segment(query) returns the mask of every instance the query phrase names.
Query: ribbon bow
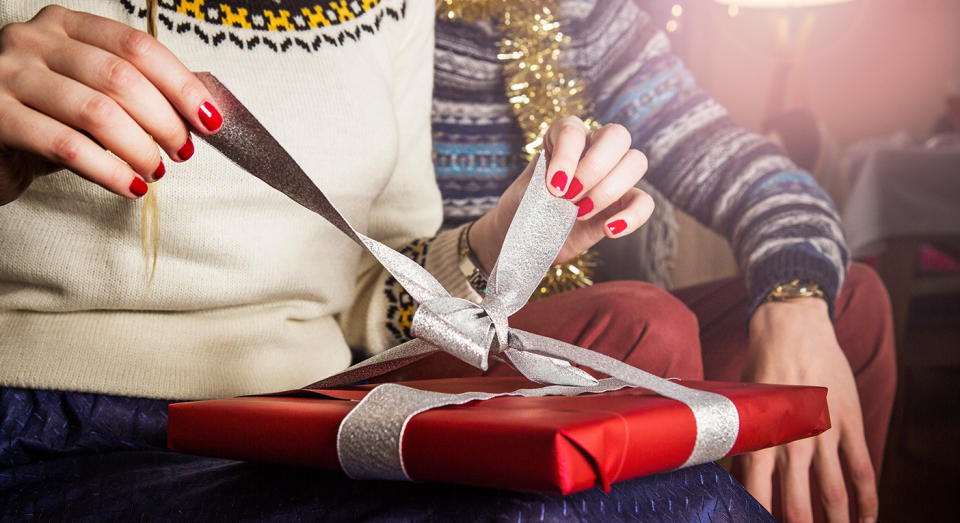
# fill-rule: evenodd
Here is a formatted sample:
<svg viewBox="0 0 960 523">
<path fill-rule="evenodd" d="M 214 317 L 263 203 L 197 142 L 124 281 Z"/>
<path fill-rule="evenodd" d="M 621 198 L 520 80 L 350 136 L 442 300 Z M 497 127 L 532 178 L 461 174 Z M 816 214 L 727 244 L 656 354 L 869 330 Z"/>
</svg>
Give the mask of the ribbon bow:
<svg viewBox="0 0 960 523">
<path fill-rule="evenodd" d="M 412 321 L 411 332 L 415 337 L 428 342 L 475 367 L 487 370 L 490 353 L 503 355 L 519 372 L 532 381 L 543 384 L 582 386 L 598 384 L 595 378 L 565 361 L 525 350 L 523 331 L 511 332 L 507 318 L 522 308 L 557 255 L 576 219 L 576 207 L 569 201 L 551 196 L 544 183 L 546 164 L 544 155 L 540 153 L 531 181 L 511 223 L 496 264 L 489 279 L 486 294 L 480 306 L 463 299 L 448 296 L 422 301 Z"/>
<path fill-rule="evenodd" d="M 528 379 L 549 386 L 500 394 L 478 393 L 447 394 L 417 390 L 397 384 L 383 384 L 370 391 L 342 421 L 338 433 L 338 455 L 343 470 L 353 478 L 384 479 L 410 479 L 402 463 L 402 434 L 407 422 L 416 414 L 434 408 L 507 395 L 535 396 L 598 393 L 628 386 L 640 386 L 690 406 L 697 423 L 696 443 L 683 467 L 715 460 L 725 456 L 735 443 L 739 428 L 739 415 L 733 403 L 723 395 L 691 389 L 653 375 L 601 354 L 550 338 L 508 327 L 507 318 L 524 306 L 562 246 L 576 219 L 576 208 L 571 202 L 551 196 L 545 186 L 545 157 L 541 153 L 530 182 L 510 226 L 500 254 L 488 282 L 487 294 L 480 305 L 450 295 L 428 271 L 411 259 L 355 230 L 277 141 L 217 79 L 208 73 L 197 73 L 224 112 L 224 127 L 216 134 L 202 137 L 233 162 L 310 210 L 317 213 L 375 256 L 420 305 L 410 329 L 417 338 L 388 350 L 306 388 L 328 388 L 355 383 L 401 367 L 440 349 L 485 371 L 490 357 L 504 357 Z M 584 365 L 613 377 L 599 381 L 570 363 Z"/>
</svg>

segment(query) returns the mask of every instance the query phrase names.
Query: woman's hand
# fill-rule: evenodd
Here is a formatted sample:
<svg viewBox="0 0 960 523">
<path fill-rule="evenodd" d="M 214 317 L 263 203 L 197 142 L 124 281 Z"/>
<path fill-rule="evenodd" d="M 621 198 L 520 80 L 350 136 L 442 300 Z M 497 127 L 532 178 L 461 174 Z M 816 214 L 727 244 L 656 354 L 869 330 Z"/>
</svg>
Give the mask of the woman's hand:
<svg viewBox="0 0 960 523">
<path fill-rule="evenodd" d="M 115 193 L 132 199 L 142 196 L 147 190 L 146 182 L 157 181 L 166 172 L 157 145 L 174 161 L 184 161 L 194 153 L 187 125 L 207 134 L 219 130 L 223 120 L 204 85 L 167 49 L 145 33 L 109 19 L 48 5 L 28 22 L 7 25 L 0 29 L 0 206 L 19 197 L 36 176 L 51 170 L 29 168 L 38 165 L 59 164 Z"/>
<path fill-rule="evenodd" d="M 569 117 L 555 122 L 548 130 L 543 143 L 548 159 L 546 184 L 554 196 L 568 198 L 579 206 L 579 217 L 558 256 L 556 262 L 564 262 L 585 251 L 604 237 L 617 238 L 631 233 L 645 223 L 653 212 L 654 204 L 651 196 L 634 187 L 647 170 L 647 159 L 640 151 L 631 149 L 631 136 L 623 126 L 612 124 L 590 132 L 581 120 L 575 117 Z M 469 242 L 483 269 L 489 273 L 495 262 L 510 224 L 532 174 L 535 162 L 531 162 L 514 183 L 504 192 L 495 208 L 480 218 L 470 229 Z"/>
<path fill-rule="evenodd" d="M 773 502 L 773 474 L 779 474 L 781 504 L 784 520 L 791 522 L 813 521 L 810 481 L 811 473 L 817 480 L 821 500 L 828 522 L 844 522 L 849 520 L 849 499 L 854 500 L 861 521 L 876 521 L 878 502 L 874 471 L 866 443 L 859 398 L 852 370 L 838 342 L 824 301 L 815 297 L 793 302 L 776 302 L 763 304 L 751 317 L 749 355 L 744 377 L 748 382 L 825 386 L 832 425 L 831 429 L 818 436 L 759 451 L 740 457 L 745 488 L 769 510 Z M 847 492 L 844 479 L 844 470 L 851 479 L 855 491 Z"/>
</svg>

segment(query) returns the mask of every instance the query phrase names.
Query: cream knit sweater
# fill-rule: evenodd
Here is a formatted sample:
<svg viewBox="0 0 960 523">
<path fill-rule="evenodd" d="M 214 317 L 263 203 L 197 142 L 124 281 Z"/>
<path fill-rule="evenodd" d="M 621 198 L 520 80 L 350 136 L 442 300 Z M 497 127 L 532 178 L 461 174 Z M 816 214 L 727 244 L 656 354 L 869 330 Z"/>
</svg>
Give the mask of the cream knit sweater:
<svg viewBox="0 0 960 523">
<path fill-rule="evenodd" d="M 297 388 L 347 367 L 350 357 L 348 345 L 378 351 L 396 343 L 387 320 L 395 290 L 383 268 L 331 225 L 243 171 L 197 139 L 197 154 L 184 164 L 168 163 L 168 175 L 150 190 L 160 189 L 160 253 L 155 279 L 149 287 L 139 237 L 141 203 L 115 196 L 65 170 L 38 179 L 19 200 L 0 208 L 0 385 L 179 399 L 220 397 Z M 420 261 L 456 296 L 477 299 L 457 267 L 457 230 L 433 236 L 441 223 L 441 202 L 431 162 L 429 118 L 431 101 L 434 3 L 430 0 L 352 0 L 341 4 L 347 11 L 312 6 L 341 3 L 302 0 L 250 1 L 245 12 L 240 1 L 161 0 L 159 38 L 193 71 L 211 71 L 243 101 L 359 230 L 396 248 L 415 242 Z M 63 0 L 60 4 L 144 28 L 143 0 Z M 0 1 L 0 25 L 30 19 L 48 0 Z"/>
</svg>

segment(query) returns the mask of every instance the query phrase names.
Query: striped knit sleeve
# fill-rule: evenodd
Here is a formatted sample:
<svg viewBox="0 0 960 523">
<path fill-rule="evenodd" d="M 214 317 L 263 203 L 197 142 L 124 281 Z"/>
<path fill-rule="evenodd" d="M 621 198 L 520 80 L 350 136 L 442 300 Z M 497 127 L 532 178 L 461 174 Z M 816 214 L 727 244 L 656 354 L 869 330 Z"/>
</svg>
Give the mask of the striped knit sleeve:
<svg viewBox="0 0 960 523">
<path fill-rule="evenodd" d="M 573 56 L 584 77 L 589 79 L 599 121 L 621 123 L 631 131 L 635 146 L 648 156 L 650 168 L 645 178 L 677 206 L 727 239 L 745 276 L 749 292 L 748 317 L 777 284 L 797 279 L 816 281 L 825 292 L 832 316 L 834 301 L 845 276 L 849 256 L 834 204 L 809 174 L 794 165 L 780 148 L 764 137 L 744 130 L 732 121 L 726 110 L 695 85 L 692 77 L 678 58 L 671 54 L 665 34 L 653 27 L 649 16 L 631 0 L 597 2 L 585 17 L 572 24 Z"/>
</svg>

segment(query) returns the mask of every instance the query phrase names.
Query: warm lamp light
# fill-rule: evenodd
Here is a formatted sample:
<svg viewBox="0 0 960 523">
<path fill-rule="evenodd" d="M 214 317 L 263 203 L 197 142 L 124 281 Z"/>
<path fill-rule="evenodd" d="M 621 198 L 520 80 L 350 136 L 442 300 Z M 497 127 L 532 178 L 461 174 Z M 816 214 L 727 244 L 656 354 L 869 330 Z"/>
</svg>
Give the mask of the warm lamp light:
<svg viewBox="0 0 960 523">
<path fill-rule="evenodd" d="M 777 39 L 777 49 L 778 63 L 775 68 L 773 80 L 770 87 L 764 121 L 765 128 L 772 118 L 782 113 L 786 107 L 786 99 L 790 77 L 795 74 L 794 69 L 799 69 L 806 44 L 814 23 L 816 10 L 808 11 L 799 26 L 785 10 L 791 8 L 813 8 L 822 6 L 852 2 L 854 0 L 714 0 L 719 4 L 728 6 L 728 14 L 733 17 L 739 14 L 741 8 L 767 9 L 771 10 L 778 9 L 783 11 L 774 11 L 773 16 Z M 806 95 L 805 89 L 801 89 L 801 99 L 805 101 Z"/>
<path fill-rule="evenodd" d="M 734 5 L 743 8 L 790 8 L 813 7 L 824 5 L 850 2 L 851 0 L 715 0 L 717 3 L 725 5 Z"/>
</svg>

